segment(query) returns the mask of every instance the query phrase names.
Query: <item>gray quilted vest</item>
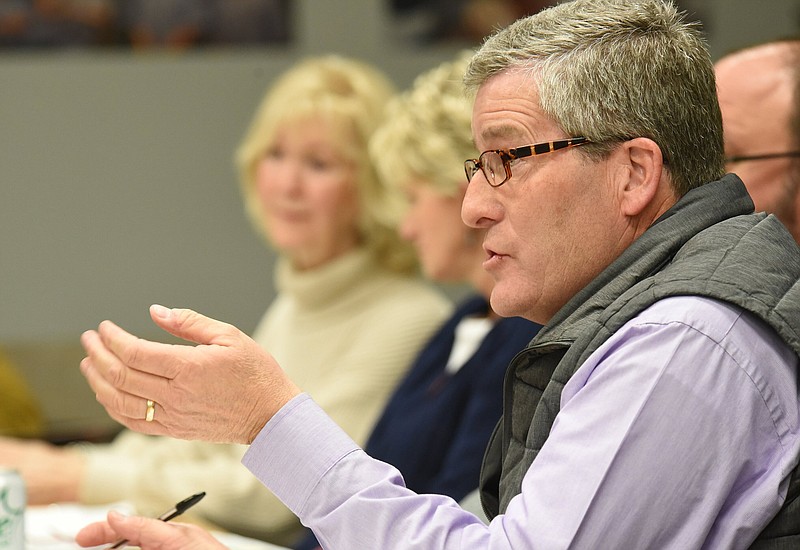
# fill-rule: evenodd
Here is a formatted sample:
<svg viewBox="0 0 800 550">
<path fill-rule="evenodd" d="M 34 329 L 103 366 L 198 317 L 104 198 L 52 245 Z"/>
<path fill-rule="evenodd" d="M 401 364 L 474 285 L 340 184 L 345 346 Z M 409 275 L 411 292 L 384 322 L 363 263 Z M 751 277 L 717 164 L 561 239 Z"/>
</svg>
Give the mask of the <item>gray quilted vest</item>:
<svg viewBox="0 0 800 550">
<path fill-rule="evenodd" d="M 511 498 L 520 493 L 522 479 L 544 443 L 560 407 L 561 391 L 568 380 L 592 353 L 629 320 L 658 300 L 677 295 L 697 295 L 725 301 L 749 311 L 768 323 L 799 356 L 800 347 L 800 248 L 781 224 L 772 216 L 753 214 L 753 204 L 740 180 L 732 174 L 688 192 L 604 271 L 572 299 L 545 326 L 527 348 L 514 357 L 506 376 L 503 416 L 489 442 L 481 473 L 481 501 L 489 519 L 504 512 Z M 800 549 L 800 465 L 794 471 L 784 507 L 754 543 L 753 549 Z"/>
</svg>

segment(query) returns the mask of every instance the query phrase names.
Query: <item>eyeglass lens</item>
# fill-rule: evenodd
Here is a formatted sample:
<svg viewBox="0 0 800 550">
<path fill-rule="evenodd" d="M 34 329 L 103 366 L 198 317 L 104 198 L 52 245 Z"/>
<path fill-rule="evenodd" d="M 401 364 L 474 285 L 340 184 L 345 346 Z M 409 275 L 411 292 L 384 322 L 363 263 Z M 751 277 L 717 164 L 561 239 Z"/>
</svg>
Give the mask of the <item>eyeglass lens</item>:
<svg viewBox="0 0 800 550">
<path fill-rule="evenodd" d="M 486 177 L 491 186 L 498 186 L 504 182 L 507 176 L 504 164 L 502 158 L 497 152 L 491 151 L 485 151 L 480 157 L 481 166 Z"/>
<path fill-rule="evenodd" d="M 490 185 L 495 187 L 501 185 L 507 178 L 507 173 L 501 155 L 494 151 L 485 151 L 477 160 L 471 159 L 465 161 L 465 174 L 469 183 L 478 171 L 482 171 L 487 180 Z"/>
</svg>

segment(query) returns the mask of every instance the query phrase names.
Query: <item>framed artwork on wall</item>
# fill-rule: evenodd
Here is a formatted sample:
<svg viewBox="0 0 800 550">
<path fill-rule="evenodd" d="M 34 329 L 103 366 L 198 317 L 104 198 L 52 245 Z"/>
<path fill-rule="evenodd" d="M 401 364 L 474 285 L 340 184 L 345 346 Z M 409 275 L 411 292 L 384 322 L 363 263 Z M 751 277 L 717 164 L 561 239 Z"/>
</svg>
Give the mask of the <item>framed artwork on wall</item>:
<svg viewBox="0 0 800 550">
<path fill-rule="evenodd" d="M 182 50 L 206 47 L 245 47 L 288 44 L 292 39 L 291 0 L 1 0 L 0 5 L 0 47 L 4 49 L 115 48 Z"/>
<path fill-rule="evenodd" d="M 387 0 L 394 33 L 405 43 L 419 45 L 437 45 L 454 42 L 476 45 L 495 30 L 503 27 L 518 19 L 559 3 L 565 0 Z M 679 0 L 675 3 L 681 10 L 687 12 L 689 20 L 698 21 L 705 27 L 709 23 L 708 3 L 704 0 Z"/>
<path fill-rule="evenodd" d="M 544 8 L 557 4 L 560 0 L 388 0 L 394 29 L 399 38 L 405 42 L 418 45 L 432 45 L 453 42 L 462 42 L 468 44 L 477 44 L 493 31 L 509 24 L 518 18 L 535 13 Z"/>
</svg>

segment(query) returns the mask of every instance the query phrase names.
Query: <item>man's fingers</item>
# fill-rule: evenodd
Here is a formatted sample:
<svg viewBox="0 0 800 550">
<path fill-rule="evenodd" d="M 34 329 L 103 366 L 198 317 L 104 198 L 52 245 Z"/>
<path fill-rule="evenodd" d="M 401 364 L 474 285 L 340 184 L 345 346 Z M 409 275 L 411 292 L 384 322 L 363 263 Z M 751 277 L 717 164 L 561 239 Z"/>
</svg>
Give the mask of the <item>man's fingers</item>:
<svg viewBox="0 0 800 550">
<path fill-rule="evenodd" d="M 124 330 L 112 322 L 107 320 L 100 323 L 97 333 L 100 337 L 104 346 L 124 365 L 143 372 L 170 379 L 174 378 L 180 369 L 174 360 L 163 360 L 180 356 L 173 353 L 183 347 L 190 351 L 190 346 L 179 346 L 140 339 Z"/>
<path fill-rule="evenodd" d="M 101 376 L 102 380 L 98 380 L 98 387 L 93 387 L 98 394 L 107 394 L 114 389 L 130 393 L 135 396 L 147 399 L 154 399 L 154 395 L 160 398 L 169 378 L 156 373 L 151 373 L 128 363 L 124 358 L 107 346 L 114 343 L 113 336 L 105 338 L 96 331 L 87 331 L 81 335 L 81 342 L 87 354 L 87 359 L 81 364 L 82 370 L 92 370 Z M 146 344 L 146 341 L 137 339 L 137 343 Z"/>
<path fill-rule="evenodd" d="M 228 346 L 239 332 L 232 325 L 212 319 L 189 309 L 169 308 L 159 305 L 152 305 L 150 309 L 151 318 L 159 327 L 173 335 L 187 341 L 199 344 Z"/>
<path fill-rule="evenodd" d="M 88 357 L 92 359 L 94 366 L 101 370 L 109 382 L 114 382 L 116 377 L 122 376 L 123 372 L 114 372 L 114 370 L 119 370 L 119 358 L 108 349 L 99 334 L 95 330 L 84 331 L 80 338 L 80 342 Z"/>
<path fill-rule="evenodd" d="M 87 525 L 78 532 L 75 540 L 81 547 L 90 547 L 117 541 L 123 539 L 129 541 L 126 546 L 137 546 L 142 545 L 147 548 L 160 547 L 171 538 L 175 537 L 176 527 L 159 520 L 137 516 L 129 517 L 112 510 L 107 513 L 107 522 L 97 522 Z"/>
<path fill-rule="evenodd" d="M 169 389 L 167 379 L 125 367 L 114 354 L 107 349 L 99 335 L 93 331 L 87 331 L 80 337 L 87 354 L 80 364 L 81 372 L 94 392 L 97 399 L 114 419 L 133 429 L 133 424 L 146 433 L 160 433 L 164 432 L 155 423 L 164 418 L 166 411 L 161 403 L 172 402 L 165 397 Z M 153 421 L 142 427 L 138 426 L 138 421 L 144 421 L 147 415 L 147 399 L 154 400 L 157 415 L 154 415 Z"/>
<path fill-rule="evenodd" d="M 167 432 L 160 420 L 164 418 L 166 413 L 158 402 L 155 403 L 155 412 L 153 420 L 149 422 L 145 421 L 147 413 L 147 399 L 120 392 L 109 385 L 97 371 L 92 367 L 90 358 L 85 358 L 80 365 L 82 373 L 95 394 L 96 399 L 106 410 L 109 416 L 121 424 L 133 430 L 150 435 L 165 435 Z"/>
<path fill-rule="evenodd" d="M 165 522 L 155 519 L 138 516 L 127 516 L 117 513 L 109 513 L 108 518 L 108 522 L 115 532 L 122 538 L 128 539 L 132 544 L 143 545 L 164 540 L 173 535 L 175 529 L 174 525 L 170 525 Z"/>
<path fill-rule="evenodd" d="M 85 526 L 78 532 L 75 539 L 76 543 L 82 547 L 91 547 L 112 542 L 119 540 L 119 536 L 111 527 L 108 522 L 96 522 Z M 111 516 L 112 512 L 109 512 L 109 517 Z"/>
</svg>

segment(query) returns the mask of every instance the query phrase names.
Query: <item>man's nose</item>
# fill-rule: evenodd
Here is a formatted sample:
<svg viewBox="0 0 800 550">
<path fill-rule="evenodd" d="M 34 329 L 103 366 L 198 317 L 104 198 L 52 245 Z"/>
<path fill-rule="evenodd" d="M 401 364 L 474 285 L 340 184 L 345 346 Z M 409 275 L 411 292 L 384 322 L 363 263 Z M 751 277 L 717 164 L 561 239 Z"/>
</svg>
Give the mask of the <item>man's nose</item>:
<svg viewBox="0 0 800 550">
<path fill-rule="evenodd" d="M 485 228 L 493 222 L 493 216 L 492 212 L 494 200 L 492 196 L 493 190 L 486 180 L 482 172 L 479 169 L 472 177 L 466 189 L 465 195 L 462 203 L 461 214 L 462 220 L 467 226 L 477 228 Z"/>
</svg>

